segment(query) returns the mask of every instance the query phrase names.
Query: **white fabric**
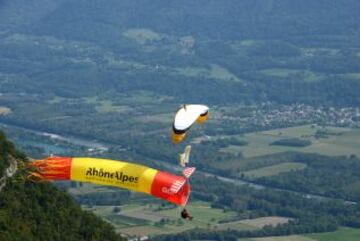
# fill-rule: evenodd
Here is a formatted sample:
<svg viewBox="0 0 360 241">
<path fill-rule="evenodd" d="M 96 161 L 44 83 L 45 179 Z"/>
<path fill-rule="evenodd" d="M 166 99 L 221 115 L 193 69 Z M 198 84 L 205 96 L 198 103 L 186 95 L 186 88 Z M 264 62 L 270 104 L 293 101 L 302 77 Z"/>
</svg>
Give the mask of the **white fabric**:
<svg viewBox="0 0 360 241">
<path fill-rule="evenodd" d="M 178 180 L 174 182 L 170 188 L 170 191 L 173 193 L 178 193 L 181 188 L 183 187 L 186 182 L 186 179 L 182 180 Z"/>
<path fill-rule="evenodd" d="M 184 172 L 182 172 L 185 177 L 188 178 L 193 174 L 196 168 L 194 167 L 187 167 L 182 171 Z"/>
<path fill-rule="evenodd" d="M 175 116 L 174 125 L 175 129 L 178 130 L 184 130 L 188 128 L 198 119 L 200 115 L 204 114 L 208 111 L 208 107 L 204 105 L 186 105 L 186 107 L 181 107 L 177 112 Z"/>
<path fill-rule="evenodd" d="M 189 162 L 191 147 L 190 145 L 187 145 L 184 151 L 184 153 L 180 154 L 179 157 L 179 164 L 184 167 L 187 166 L 185 165 L 189 163 Z"/>
</svg>

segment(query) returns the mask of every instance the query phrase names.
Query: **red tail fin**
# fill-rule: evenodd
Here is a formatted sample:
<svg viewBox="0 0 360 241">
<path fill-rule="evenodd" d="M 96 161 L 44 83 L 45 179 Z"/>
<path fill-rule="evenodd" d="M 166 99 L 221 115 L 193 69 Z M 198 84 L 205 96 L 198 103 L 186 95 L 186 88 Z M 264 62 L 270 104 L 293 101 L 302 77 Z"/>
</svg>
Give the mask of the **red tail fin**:
<svg viewBox="0 0 360 241">
<path fill-rule="evenodd" d="M 31 180 L 43 181 L 50 180 L 70 180 L 72 158 L 66 157 L 50 157 L 42 160 L 38 160 L 28 163 L 27 167 L 30 171 L 28 178 Z"/>
<path fill-rule="evenodd" d="M 195 172 L 196 168 L 194 167 L 187 167 L 182 171 L 183 175 L 184 176 L 188 179 L 189 178 L 190 178 L 191 175 Z"/>
</svg>

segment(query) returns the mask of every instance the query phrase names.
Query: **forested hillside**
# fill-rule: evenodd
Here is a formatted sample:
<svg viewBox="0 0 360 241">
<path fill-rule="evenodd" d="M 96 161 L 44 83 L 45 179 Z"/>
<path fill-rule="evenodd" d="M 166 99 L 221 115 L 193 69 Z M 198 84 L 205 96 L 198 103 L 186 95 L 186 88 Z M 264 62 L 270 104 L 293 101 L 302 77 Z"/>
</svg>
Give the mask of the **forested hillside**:
<svg viewBox="0 0 360 241">
<path fill-rule="evenodd" d="M 116 231 L 131 238 L 142 235 L 159 240 L 237 240 L 242 237 L 253 238 L 352 229 L 360 228 L 359 156 L 360 116 L 360 0 L 196 0 L 171 1 L 165 0 L 0 0 L 0 127 L 19 148 L 34 158 L 52 155 L 101 157 L 138 163 L 158 169 L 175 172 L 172 166 L 187 144 L 192 145 L 191 164 L 198 169 L 191 179 L 192 195 L 187 209 L 195 217 L 191 223 L 180 219 L 180 209 L 134 192 L 86 184 L 66 183 L 62 185 L 83 207 L 113 224 Z M 49 184 L 26 182 L 23 169 L 25 158 L 0 134 L 0 174 L 2 178 L 14 160 L 18 161 L 16 176 L 0 180 L 0 240 L 119 240 L 110 226 L 80 209 L 68 196 Z M 194 125 L 182 144 L 174 146 L 169 139 L 174 113 L 179 105 L 186 103 L 206 104 L 210 109 L 209 120 L 203 125 Z M 259 226 L 246 224 L 262 220 L 272 221 Z"/>
<path fill-rule="evenodd" d="M 26 159 L 22 154 L 17 152 L 11 143 L 6 140 L 3 133 L 0 134 L 0 160 L 1 174 L 8 164 L 7 159 L 13 157 L 19 162 L 20 169 L 14 177 L 6 180 L 6 186 L 0 192 L 0 240 L 5 241 L 75 241 L 83 240 L 90 241 L 113 241 L 124 240 L 118 235 L 116 235 L 112 227 L 107 223 L 99 219 L 93 214 L 81 210 L 79 205 L 75 204 L 70 196 L 65 193 L 60 191 L 52 185 L 47 183 L 33 183 L 25 180 L 26 174 L 23 169 Z"/>
<path fill-rule="evenodd" d="M 298 102 L 352 106 L 359 104 L 360 40 L 359 18 L 360 4 L 357 0 L 340 1 L 307 0 L 296 3 L 290 0 L 198 1 L 119 1 L 113 0 L 105 2 L 97 0 L 78 1 L 62 0 L 45 0 L 29 2 L 21 0 L 1 1 L 0 18 L 0 70 L 2 78 L 9 80 L 4 82 L 2 91 L 17 90 L 46 96 L 75 97 L 93 95 L 115 95 L 111 91 L 119 93 L 144 90 L 161 95 L 172 96 L 181 101 L 205 101 L 215 103 L 257 103 L 268 101 L 283 103 Z"/>
</svg>

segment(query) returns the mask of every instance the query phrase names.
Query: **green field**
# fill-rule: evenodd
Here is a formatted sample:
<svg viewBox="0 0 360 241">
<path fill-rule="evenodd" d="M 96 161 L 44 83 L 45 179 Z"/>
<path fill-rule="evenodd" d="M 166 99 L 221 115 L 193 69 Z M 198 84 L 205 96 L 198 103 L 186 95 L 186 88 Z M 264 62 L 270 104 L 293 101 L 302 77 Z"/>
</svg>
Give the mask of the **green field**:
<svg viewBox="0 0 360 241">
<path fill-rule="evenodd" d="M 130 29 L 124 32 L 124 34 L 125 38 L 126 37 L 134 40 L 140 44 L 144 44 L 150 41 L 156 41 L 161 40 L 162 36 L 159 34 L 149 29 Z"/>
<path fill-rule="evenodd" d="M 207 76 L 209 75 L 209 71 L 208 70 L 204 68 L 194 67 L 185 67 L 183 68 L 178 68 L 176 69 L 177 73 L 182 75 L 190 77 L 203 76 Z"/>
<path fill-rule="evenodd" d="M 131 236 L 140 235 L 155 235 L 160 234 L 171 233 L 172 229 L 164 228 L 165 227 L 146 226 L 137 226 L 135 227 L 130 227 L 120 228 L 116 228 L 116 230 L 117 232 Z"/>
<path fill-rule="evenodd" d="M 148 116 L 137 117 L 136 120 L 143 122 L 152 122 L 165 123 L 171 123 L 173 121 L 173 117 L 174 118 L 172 113 L 165 113 L 163 114 L 147 115 Z"/>
<path fill-rule="evenodd" d="M 281 223 L 286 223 L 290 219 L 283 217 L 264 217 L 252 219 L 236 220 L 236 212 L 230 211 L 225 212 L 221 209 L 211 208 L 209 203 L 200 201 L 190 202 L 187 208 L 194 218 L 192 221 L 185 221 L 180 218 L 181 208 L 173 207 L 170 206 L 164 209 L 160 205 L 152 203 L 147 205 L 139 204 L 135 204 L 119 206 L 121 210 L 119 213 L 114 213 L 114 206 L 104 206 L 82 207 L 85 209 L 91 211 L 97 215 L 102 217 L 110 222 L 114 225 L 117 232 L 128 235 L 154 235 L 175 233 L 197 228 L 224 230 L 232 229 L 235 230 L 252 230 L 261 228 L 265 225 L 271 225 L 275 226 Z M 223 222 L 230 219 L 235 221 Z M 166 221 L 162 224 L 160 224 L 162 220 Z M 218 222 L 223 221 L 222 224 Z"/>
<path fill-rule="evenodd" d="M 214 78 L 224 80 L 228 80 L 237 82 L 241 82 L 244 81 L 240 79 L 229 71 L 230 70 L 225 69 L 225 68 L 215 64 L 212 64 L 211 67 L 210 72 L 210 76 Z"/>
<path fill-rule="evenodd" d="M 237 241 L 317 241 L 313 239 L 308 237 L 297 235 L 290 235 L 292 236 L 274 237 L 257 238 L 247 239 L 240 239 Z"/>
<path fill-rule="evenodd" d="M 115 105 L 114 104 L 112 101 L 106 100 L 101 101 L 97 102 L 96 107 L 95 105 L 95 110 L 99 113 L 109 113 L 113 112 L 118 113 L 125 113 L 130 111 L 131 109 L 131 108 L 127 106 L 123 106 Z"/>
<path fill-rule="evenodd" d="M 294 127 L 271 130 L 271 131 L 256 132 L 244 135 L 243 139 L 249 143 L 245 146 L 230 146 L 222 149 L 221 151 L 234 153 L 241 152 L 245 158 L 267 155 L 287 151 L 296 151 L 310 153 L 315 153 L 333 156 L 354 154 L 360 157 L 360 149 L 358 148 L 360 144 L 360 130 L 358 129 L 331 127 L 326 127 L 326 132 L 329 133 L 326 138 L 322 138 L 316 139 L 314 135 L 319 130 L 324 130 L 320 127 L 316 127 L 312 128 L 311 125 L 306 125 Z M 273 142 L 285 138 L 298 138 L 311 141 L 311 145 L 304 147 L 297 147 L 279 146 L 269 145 Z"/>
<path fill-rule="evenodd" d="M 345 77 L 350 79 L 359 80 L 360 78 L 360 73 L 356 72 L 357 73 L 350 73 L 344 74 Z"/>
<path fill-rule="evenodd" d="M 271 69 L 265 69 L 261 71 L 260 72 L 266 75 L 274 77 L 283 78 L 288 78 L 294 76 L 296 76 L 302 79 L 306 82 L 310 82 L 319 81 L 323 79 L 324 79 L 324 75 L 319 73 L 312 72 L 312 71 L 305 70 L 291 69 L 287 69 L 273 68 Z"/>
<path fill-rule="evenodd" d="M 318 48 L 301 48 L 303 54 L 307 55 L 322 54 L 328 55 L 331 56 L 335 56 L 339 54 L 340 50 L 335 48 L 329 48 L 322 47 Z"/>
<path fill-rule="evenodd" d="M 133 207 L 127 210 L 125 206 L 121 207 L 122 211 L 119 217 L 126 217 L 125 221 L 117 222 L 109 217 L 108 212 L 106 212 L 105 218 L 111 221 L 115 226 L 118 232 L 130 235 L 154 235 L 180 232 L 198 227 L 199 228 L 223 230 L 233 229 L 236 230 L 252 230 L 261 228 L 265 225 L 273 225 L 275 226 L 280 223 L 284 223 L 288 222 L 288 218 L 278 217 L 265 217 L 248 220 L 232 221 L 231 222 L 219 223 L 219 221 L 234 218 L 236 217 L 236 213 L 231 211 L 225 212 L 219 209 L 211 208 L 207 202 L 194 202 L 189 204 L 187 208 L 195 218 L 191 221 L 185 221 L 179 218 L 181 210 L 180 208 L 174 208 L 163 210 L 157 210 L 157 206 L 152 205 L 152 208 L 141 206 Z M 167 220 L 164 225 L 159 225 L 159 219 Z M 138 224 L 133 222 L 138 218 Z M 148 221 L 147 225 L 143 224 Z M 150 220 L 152 216 L 154 220 Z M 129 225 L 125 225 L 127 221 Z"/>
<path fill-rule="evenodd" d="M 289 218 L 282 217 L 276 216 L 270 216 L 268 217 L 262 217 L 253 219 L 249 219 L 238 221 L 243 224 L 250 226 L 254 228 L 262 228 L 267 225 L 277 226 L 279 224 L 284 224 L 289 222 Z"/>
<path fill-rule="evenodd" d="M 268 176 L 276 175 L 280 173 L 285 172 L 300 170 L 306 168 L 306 165 L 302 163 L 286 162 L 283 163 L 269 166 L 256 169 L 245 172 L 244 173 L 245 176 L 249 178 L 257 178 L 261 177 Z"/>
<path fill-rule="evenodd" d="M 209 68 L 192 67 L 178 68 L 173 70 L 176 72 L 182 75 L 192 77 L 207 77 L 215 79 L 218 79 L 226 81 L 243 82 L 243 81 L 228 70 L 225 68 L 221 66 L 215 64 L 211 64 Z"/>
<path fill-rule="evenodd" d="M 266 131 L 247 133 L 249 134 L 234 136 L 216 136 L 211 139 L 214 140 L 221 138 L 236 137 L 247 142 L 247 145 L 238 146 L 232 145 L 219 149 L 219 151 L 232 154 L 240 157 L 236 157 L 220 162 L 213 162 L 209 164 L 216 168 L 226 170 L 232 170 L 245 177 L 250 178 L 257 178 L 275 175 L 293 170 L 300 170 L 306 168 L 304 164 L 290 162 L 289 157 L 292 152 L 315 153 L 330 156 L 348 156 L 353 155 L 360 156 L 360 129 L 333 127 L 320 127 L 312 125 L 303 125 L 294 127 L 277 129 Z M 297 138 L 301 140 L 311 141 L 310 145 L 303 147 L 284 146 L 276 145 L 271 145 L 274 141 L 290 138 Z"/>
<path fill-rule="evenodd" d="M 153 203 L 147 205 L 137 204 L 125 205 L 118 207 L 122 210 L 118 213 L 114 213 L 114 206 L 94 206 L 90 208 L 83 206 L 84 209 L 91 211 L 97 215 L 102 217 L 112 223 L 118 232 L 129 235 L 153 235 L 180 232 L 198 227 L 201 228 L 236 229 L 250 230 L 258 227 L 253 224 L 240 221 L 236 221 L 220 224 L 219 221 L 234 218 L 236 218 L 236 212 L 229 211 L 225 212 L 223 210 L 211 208 L 209 203 L 197 201 L 188 204 L 187 208 L 194 217 L 193 221 L 183 221 L 180 217 L 181 208 L 171 207 L 163 210 L 160 205 Z M 165 220 L 165 224 L 160 224 L 160 220 Z M 254 219 L 253 222 L 258 223 Z"/>
<path fill-rule="evenodd" d="M 289 75 L 297 74 L 299 71 L 300 70 L 288 69 L 272 68 L 274 69 L 265 69 L 260 71 L 261 73 L 272 76 L 276 77 L 285 78 L 291 76 Z"/>
<path fill-rule="evenodd" d="M 276 237 L 254 238 L 238 239 L 238 241 L 359 241 L 360 239 L 360 229 L 345 228 L 341 228 L 337 231 L 333 232 L 315 234 L 301 235 L 296 235 L 286 236 Z"/>
<path fill-rule="evenodd" d="M 216 224 L 220 220 L 236 216 L 236 213 L 231 211 L 227 212 L 223 212 L 221 209 L 217 209 L 211 208 L 209 204 L 208 203 L 200 202 L 196 202 L 194 203 L 190 203 L 190 204 L 187 208 L 192 214 L 194 216 L 194 220 L 193 221 L 197 223 L 199 225 L 205 225 L 208 223 Z M 180 215 L 180 209 L 168 209 L 170 210 L 160 211 L 159 213 L 166 216 L 171 217 L 179 217 Z"/>
<path fill-rule="evenodd" d="M 253 230 L 258 228 L 251 225 L 241 222 L 243 221 L 238 221 L 236 222 L 232 222 L 228 223 L 220 224 L 213 226 L 218 230 L 226 230 L 230 229 L 235 230 Z"/>
<path fill-rule="evenodd" d="M 317 241 L 359 241 L 360 239 L 360 229 L 344 228 L 342 228 L 335 232 L 324 233 L 320 234 L 316 234 L 306 235 L 306 237 L 309 237 Z"/>
</svg>

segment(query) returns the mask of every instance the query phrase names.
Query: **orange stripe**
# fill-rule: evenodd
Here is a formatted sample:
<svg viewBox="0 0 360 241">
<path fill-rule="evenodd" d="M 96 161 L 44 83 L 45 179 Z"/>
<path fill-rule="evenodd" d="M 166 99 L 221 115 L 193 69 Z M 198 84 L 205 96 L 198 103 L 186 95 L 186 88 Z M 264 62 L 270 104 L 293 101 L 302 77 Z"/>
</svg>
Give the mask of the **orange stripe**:
<svg viewBox="0 0 360 241">
<path fill-rule="evenodd" d="M 51 157 L 44 159 L 31 162 L 28 165 L 28 169 L 29 167 L 31 171 L 34 171 L 29 175 L 33 174 L 41 180 L 70 180 L 71 172 L 72 158 L 64 157 Z"/>
</svg>

